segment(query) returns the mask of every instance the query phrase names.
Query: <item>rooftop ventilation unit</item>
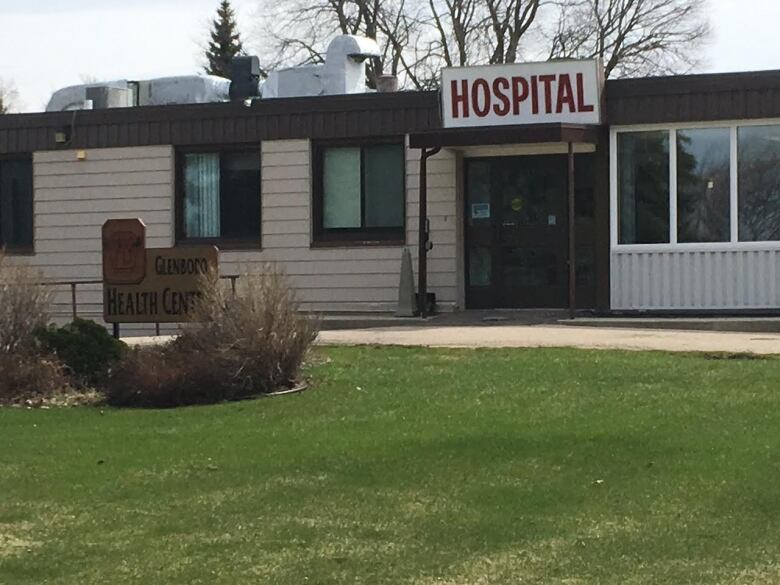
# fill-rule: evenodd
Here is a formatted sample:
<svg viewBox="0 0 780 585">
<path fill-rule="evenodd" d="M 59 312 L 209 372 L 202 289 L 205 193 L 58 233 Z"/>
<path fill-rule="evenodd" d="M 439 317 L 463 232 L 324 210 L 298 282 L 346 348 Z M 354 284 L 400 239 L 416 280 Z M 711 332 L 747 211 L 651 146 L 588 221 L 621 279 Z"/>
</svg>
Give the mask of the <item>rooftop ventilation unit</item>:
<svg viewBox="0 0 780 585">
<path fill-rule="evenodd" d="M 380 57 L 379 47 L 373 39 L 343 34 L 333 39 L 328 48 L 324 64 L 297 67 L 271 72 L 264 84 L 260 88 L 260 67 L 258 57 L 244 56 L 235 58 L 232 64 L 231 79 L 205 75 L 179 76 L 137 81 L 122 80 L 71 86 L 55 91 L 46 107 L 46 111 L 58 111 L 180 104 L 196 104 L 250 99 L 261 95 L 266 98 L 364 93 L 368 91 L 365 84 L 365 59 Z"/>
<path fill-rule="evenodd" d="M 230 80 L 214 76 L 197 76 L 193 75 L 144 80 L 135 82 L 124 80 L 66 87 L 55 92 L 46 107 L 46 111 L 60 111 L 84 109 L 85 101 L 92 100 L 93 109 L 136 106 L 218 102 L 229 100 Z"/>
<path fill-rule="evenodd" d="M 365 60 L 369 58 L 377 58 L 381 56 L 377 43 L 372 39 L 349 35 L 342 35 L 333 39 L 328 48 L 324 64 L 295 67 L 271 72 L 262 88 L 262 98 L 271 98 L 366 93 L 367 89 L 365 82 Z"/>
</svg>

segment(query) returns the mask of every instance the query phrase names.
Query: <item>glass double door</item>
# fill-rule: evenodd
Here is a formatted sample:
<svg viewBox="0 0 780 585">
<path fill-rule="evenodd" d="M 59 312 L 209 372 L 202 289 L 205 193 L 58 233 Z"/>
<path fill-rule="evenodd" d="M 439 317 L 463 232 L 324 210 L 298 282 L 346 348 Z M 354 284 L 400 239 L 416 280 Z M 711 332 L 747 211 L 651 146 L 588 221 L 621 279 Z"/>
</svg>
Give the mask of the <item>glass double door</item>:
<svg viewBox="0 0 780 585">
<path fill-rule="evenodd" d="M 467 308 L 565 308 L 568 304 L 568 211 L 567 206 L 568 160 L 566 155 L 544 155 L 483 158 L 470 158 L 465 160 L 466 286 Z M 579 185 L 577 189 L 578 224 L 592 212 L 592 181 L 588 175 L 591 166 L 585 155 L 577 157 Z M 578 277 L 578 290 L 588 277 L 588 245 L 581 249 L 583 256 L 577 263 L 583 274 Z M 587 210 L 589 198 L 591 210 Z"/>
</svg>

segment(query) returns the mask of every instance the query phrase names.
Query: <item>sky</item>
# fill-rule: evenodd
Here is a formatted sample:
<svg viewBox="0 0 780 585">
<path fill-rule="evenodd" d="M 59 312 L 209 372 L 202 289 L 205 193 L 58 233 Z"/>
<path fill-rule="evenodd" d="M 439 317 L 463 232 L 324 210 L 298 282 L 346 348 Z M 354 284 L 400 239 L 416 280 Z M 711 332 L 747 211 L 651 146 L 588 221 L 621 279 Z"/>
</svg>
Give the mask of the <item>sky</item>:
<svg viewBox="0 0 780 585">
<path fill-rule="evenodd" d="M 219 0 L 0 0 L 0 79 L 14 80 L 22 111 L 41 111 L 55 89 L 89 80 L 140 79 L 201 72 L 203 48 L 210 22 Z M 713 35 L 705 50 L 702 71 L 717 72 L 780 69 L 780 45 L 777 41 L 777 23 L 780 19 L 780 0 L 709 0 Z M 257 0 L 232 0 L 245 36 L 254 29 Z"/>
</svg>

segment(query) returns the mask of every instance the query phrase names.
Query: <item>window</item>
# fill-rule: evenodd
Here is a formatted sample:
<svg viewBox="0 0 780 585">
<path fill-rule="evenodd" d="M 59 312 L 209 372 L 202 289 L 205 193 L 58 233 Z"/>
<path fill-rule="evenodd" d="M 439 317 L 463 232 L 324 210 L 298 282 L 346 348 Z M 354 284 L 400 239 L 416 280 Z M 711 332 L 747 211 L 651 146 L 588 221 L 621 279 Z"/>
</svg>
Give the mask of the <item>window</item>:
<svg viewBox="0 0 780 585">
<path fill-rule="evenodd" d="M 329 146 L 319 148 L 316 155 L 318 164 L 314 206 L 317 218 L 315 225 L 315 240 L 324 242 L 389 241 L 404 241 L 405 202 L 404 147 L 401 143 Z"/>
<path fill-rule="evenodd" d="M 17 250 L 31 250 L 33 246 L 33 178 L 32 163 L 30 159 L 18 160 L 14 159 L 10 160 L 4 159 L 0 161 L 0 248 L 5 248 L 10 251 Z"/>
<path fill-rule="evenodd" d="M 225 151 L 221 152 L 188 152 L 181 155 L 181 183 L 179 230 L 181 239 L 210 240 L 226 243 L 235 242 L 248 242 L 259 243 L 261 224 L 261 159 L 259 151 Z"/>
<path fill-rule="evenodd" d="M 728 242 L 730 238 L 730 130 L 726 128 L 710 128 L 706 129 L 683 130 L 677 131 L 677 219 L 678 241 L 687 243 L 704 242 Z"/>
<path fill-rule="evenodd" d="M 780 126 L 756 126 L 738 128 L 738 199 L 739 239 L 746 242 L 780 240 Z"/>
<path fill-rule="evenodd" d="M 618 131 L 616 136 L 618 219 L 618 244 L 701 243 L 780 242 L 780 124 L 732 125 L 723 127 L 670 129 L 647 131 Z M 673 163 L 677 172 L 670 186 L 668 175 Z"/>
<path fill-rule="evenodd" d="M 618 182 L 619 244 L 636 244 L 669 243 L 669 227 L 669 131 L 652 131 L 624 133 L 619 134 L 617 143 L 618 155 Z"/>
</svg>

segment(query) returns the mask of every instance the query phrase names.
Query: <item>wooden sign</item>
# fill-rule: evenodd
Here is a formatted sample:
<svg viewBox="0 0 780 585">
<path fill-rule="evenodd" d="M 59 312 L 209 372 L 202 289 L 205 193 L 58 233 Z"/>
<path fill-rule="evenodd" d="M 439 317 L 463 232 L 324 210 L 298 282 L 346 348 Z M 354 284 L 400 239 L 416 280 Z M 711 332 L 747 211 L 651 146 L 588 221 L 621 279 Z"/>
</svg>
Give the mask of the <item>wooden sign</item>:
<svg viewBox="0 0 780 585">
<path fill-rule="evenodd" d="M 105 283 L 116 284 L 133 284 L 141 282 L 146 274 L 146 248 L 145 237 L 146 227 L 142 220 L 136 219 L 114 219 L 106 221 L 102 228 L 102 243 L 103 279 Z"/>
<path fill-rule="evenodd" d="M 218 269 L 218 249 L 213 246 L 185 246 L 173 248 L 150 248 L 145 251 L 147 272 L 143 280 L 137 284 L 125 285 L 104 284 L 104 321 L 109 322 L 128 323 L 132 322 L 143 323 L 175 323 L 189 320 L 194 301 L 201 295 L 200 290 L 203 276 Z"/>
<path fill-rule="evenodd" d="M 146 273 L 143 279 L 135 284 L 122 284 L 104 283 L 104 321 L 111 323 L 178 323 L 190 320 L 193 304 L 201 294 L 202 277 L 212 271 L 218 271 L 218 249 L 213 246 L 183 246 L 172 248 L 151 248 L 145 250 L 145 259 Z"/>
</svg>

